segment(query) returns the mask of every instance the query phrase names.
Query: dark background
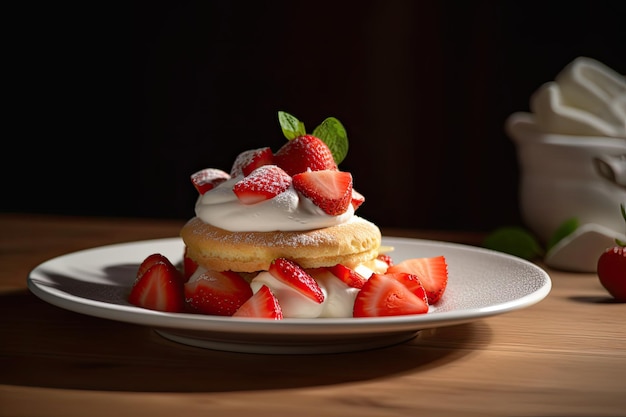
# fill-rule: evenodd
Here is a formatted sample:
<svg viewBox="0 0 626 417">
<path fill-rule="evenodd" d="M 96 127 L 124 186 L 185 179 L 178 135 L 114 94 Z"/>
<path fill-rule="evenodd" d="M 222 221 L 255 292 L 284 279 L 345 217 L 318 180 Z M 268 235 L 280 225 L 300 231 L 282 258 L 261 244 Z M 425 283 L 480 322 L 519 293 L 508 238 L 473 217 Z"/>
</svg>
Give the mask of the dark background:
<svg viewBox="0 0 626 417">
<path fill-rule="evenodd" d="M 235 156 L 243 150 L 268 146 L 276 151 L 284 141 L 275 113 L 284 110 L 301 119 L 310 131 L 327 116 L 335 116 L 347 127 L 350 151 L 341 168 L 354 174 L 355 188 L 367 197 L 358 214 L 386 227 L 488 231 L 502 225 L 521 224 L 517 199 L 518 170 L 514 146 L 503 130 L 504 121 L 512 112 L 528 110 L 529 96 L 579 55 L 592 57 L 626 75 L 626 9 L 624 1 L 324 1 L 221 1 L 196 2 L 52 3 L 21 8 L 4 15 L 14 25 L 7 38 L 11 75 L 4 80 L 11 92 L 5 123 L 2 211 L 123 217 L 191 218 L 196 195 L 188 176 L 200 168 L 215 167 L 228 171 Z"/>
</svg>

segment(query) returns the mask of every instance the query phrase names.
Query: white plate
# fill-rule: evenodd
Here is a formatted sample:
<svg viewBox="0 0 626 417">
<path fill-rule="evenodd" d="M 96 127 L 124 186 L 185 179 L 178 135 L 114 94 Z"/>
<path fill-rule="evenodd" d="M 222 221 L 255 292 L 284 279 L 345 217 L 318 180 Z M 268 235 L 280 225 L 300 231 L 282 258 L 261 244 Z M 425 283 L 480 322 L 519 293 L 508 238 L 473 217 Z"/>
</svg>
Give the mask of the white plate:
<svg viewBox="0 0 626 417">
<path fill-rule="evenodd" d="M 179 238 L 151 240 L 105 246 L 81 251 L 61 256 L 42 263 L 31 272 L 27 280 L 29 289 L 38 297 L 54 305 L 83 314 L 153 327 L 163 337 L 184 344 L 211 349 L 255 353 L 324 353 L 354 351 L 393 345 L 412 339 L 420 329 L 453 325 L 529 307 L 547 296 L 551 288 L 551 282 L 547 273 L 536 265 L 516 257 L 476 247 L 442 242 L 389 237 L 383 239 L 383 244 L 395 247 L 392 257 L 396 263 L 408 258 L 445 255 L 449 269 L 449 281 L 443 299 L 426 314 L 375 318 L 311 319 L 297 319 L 269 320 L 158 312 L 133 306 L 126 299 L 139 265 L 144 258 L 153 253 L 162 253 L 175 263 L 182 261 L 183 243 Z"/>
</svg>

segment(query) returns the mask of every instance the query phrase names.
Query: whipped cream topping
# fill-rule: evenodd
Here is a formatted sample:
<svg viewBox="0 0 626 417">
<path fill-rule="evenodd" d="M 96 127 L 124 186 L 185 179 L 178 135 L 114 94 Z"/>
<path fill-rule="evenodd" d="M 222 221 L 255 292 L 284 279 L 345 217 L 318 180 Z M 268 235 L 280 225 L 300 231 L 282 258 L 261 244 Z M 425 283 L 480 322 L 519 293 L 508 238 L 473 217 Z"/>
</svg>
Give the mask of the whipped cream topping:
<svg viewBox="0 0 626 417">
<path fill-rule="evenodd" d="M 553 81 L 544 84 L 531 96 L 530 107 L 539 130 L 548 133 L 566 134 L 571 135 L 626 138 L 626 78 L 603 64 L 593 59 L 585 57 L 578 57 L 561 71 Z"/>
<path fill-rule="evenodd" d="M 242 179 L 242 175 L 223 182 L 213 189 L 198 197 L 195 208 L 196 216 L 206 223 L 233 232 L 303 231 L 334 226 L 348 222 L 354 215 L 354 210 L 351 204 L 345 213 L 337 216 L 331 216 L 325 213 L 310 200 L 299 193 L 292 186 L 287 190 L 273 198 L 254 204 L 245 205 L 241 203 L 232 189 L 235 183 Z"/>
</svg>

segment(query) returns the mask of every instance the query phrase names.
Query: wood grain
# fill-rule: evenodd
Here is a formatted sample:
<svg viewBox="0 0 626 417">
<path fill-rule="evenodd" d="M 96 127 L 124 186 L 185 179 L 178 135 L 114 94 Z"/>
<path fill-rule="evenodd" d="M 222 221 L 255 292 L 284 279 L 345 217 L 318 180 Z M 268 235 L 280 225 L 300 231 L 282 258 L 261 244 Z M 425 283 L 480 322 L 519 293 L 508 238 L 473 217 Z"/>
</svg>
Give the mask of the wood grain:
<svg viewBox="0 0 626 417">
<path fill-rule="evenodd" d="M 526 309 L 466 324 L 422 331 L 416 339 L 398 346 L 355 353 L 316 355 L 257 355 L 213 351 L 181 345 L 165 340 L 148 328 L 74 313 L 42 302 L 25 288 L 28 271 L 51 257 L 81 249 L 113 243 L 176 236 L 184 221 L 57 217 L 2 214 L 0 222 L 0 416 L 75 416 L 148 415 L 156 417 L 173 415 L 256 416 L 552 416 L 624 416 L 626 408 L 626 305 L 611 301 L 594 274 L 576 274 L 547 269 L 554 286 L 546 300 Z M 479 244 L 480 234 L 395 229 L 384 234 Z"/>
</svg>

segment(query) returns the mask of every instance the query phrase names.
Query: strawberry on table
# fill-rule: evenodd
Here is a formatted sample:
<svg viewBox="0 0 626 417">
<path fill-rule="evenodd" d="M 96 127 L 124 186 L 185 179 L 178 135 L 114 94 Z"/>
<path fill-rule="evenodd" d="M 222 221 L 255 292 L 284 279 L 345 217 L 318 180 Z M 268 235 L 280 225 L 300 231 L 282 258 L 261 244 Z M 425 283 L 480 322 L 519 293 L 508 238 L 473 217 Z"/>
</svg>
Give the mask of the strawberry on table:
<svg viewBox="0 0 626 417">
<path fill-rule="evenodd" d="M 281 307 L 277 299 L 269 287 L 264 285 L 245 302 L 241 306 L 233 315 L 233 317 L 247 317 L 266 318 L 278 320 L 284 319 Z"/>
<path fill-rule="evenodd" d="M 184 293 L 186 302 L 192 312 L 211 315 L 230 316 L 234 314 L 252 295 L 252 290 L 248 282 L 240 275 L 231 271 L 206 271 L 198 276 L 198 278 L 184 284 Z"/>
<path fill-rule="evenodd" d="M 423 314 L 428 313 L 429 305 L 425 300 L 413 292 L 402 282 L 395 277 L 388 274 L 372 274 L 363 287 L 357 295 L 354 303 L 353 314 L 354 317 L 372 317 Z"/>
<path fill-rule="evenodd" d="M 231 178 L 229 174 L 219 169 L 213 168 L 207 168 L 196 172 L 191 175 L 191 181 L 194 186 L 200 195 L 204 194 L 208 191 L 214 188 L 223 182 Z"/>
<path fill-rule="evenodd" d="M 600 256 L 597 263 L 597 274 L 601 284 L 613 297 L 616 301 L 626 302 L 626 243 L 616 239 L 616 246 L 606 249 Z M 626 210 L 623 204 L 620 206 L 623 219 L 626 221 Z"/>
<path fill-rule="evenodd" d="M 292 178 L 279 167 L 275 165 L 265 165 L 256 169 L 233 186 L 233 191 L 243 204 L 255 204 L 273 198 L 287 190 L 290 186 L 292 182 Z"/>
<path fill-rule="evenodd" d="M 417 276 L 425 290 L 430 304 L 436 304 L 441 298 L 447 285 L 448 279 L 448 275 L 447 264 L 444 256 L 438 256 L 434 257 L 428 257 L 407 259 L 397 264 L 391 266 L 387 269 L 387 273 L 404 272 Z"/>
<path fill-rule="evenodd" d="M 255 149 L 242 152 L 236 158 L 230 172 L 231 177 L 235 177 L 240 175 L 247 176 L 258 167 L 266 165 L 274 165 L 274 158 L 272 150 L 268 147 L 262 147 L 264 148 Z"/>
<path fill-rule="evenodd" d="M 185 308 L 183 286 L 183 280 L 181 272 L 168 260 L 162 255 L 156 254 L 150 256 L 143 262 L 138 271 L 137 277 L 131 289 L 128 300 L 131 304 L 148 309 L 169 312 L 183 312 Z"/>
<path fill-rule="evenodd" d="M 336 170 L 323 170 L 319 171 L 308 171 L 297 174 L 293 176 L 293 185 L 296 190 L 309 199 L 317 206 L 321 208 L 326 214 L 333 215 L 339 215 L 345 212 L 351 203 L 352 195 L 352 177 L 350 173 Z"/>
</svg>

